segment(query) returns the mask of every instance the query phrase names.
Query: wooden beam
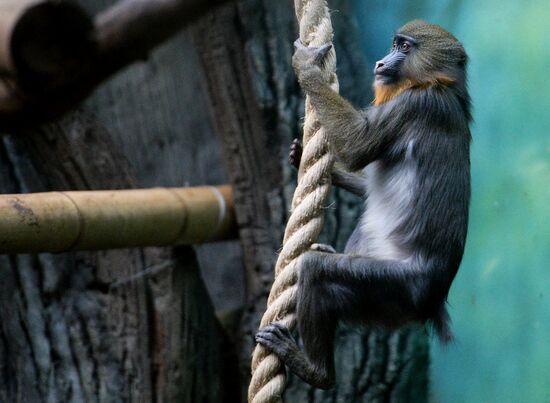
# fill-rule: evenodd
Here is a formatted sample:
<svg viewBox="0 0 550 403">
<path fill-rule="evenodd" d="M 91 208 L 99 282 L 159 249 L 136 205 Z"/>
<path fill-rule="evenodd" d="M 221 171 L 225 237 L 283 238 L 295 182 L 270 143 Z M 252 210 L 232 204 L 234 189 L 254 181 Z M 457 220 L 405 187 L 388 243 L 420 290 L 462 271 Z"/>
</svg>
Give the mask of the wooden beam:
<svg viewBox="0 0 550 403">
<path fill-rule="evenodd" d="M 72 2 L 44 0 L 1 0 L 0 5 L 0 73 L 4 76 L 9 75 L 18 80 L 19 85 L 30 86 L 38 82 L 50 79 L 56 75 L 62 75 L 73 63 L 93 51 L 93 40 L 92 35 L 93 21 L 82 9 Z"/>
<path fill-rule="evenodd" d="M 76 106 L 102 82 L 121 69 L 136 61 L 146 59 L 151 50 L 172 36 L 188 24 L 214 8 L 231 0 L 123 0 L 98 15 L 92 25 L 82 10 L 73 5 L 68 6 L 66 1 L 42 0 L 21 0 L 23 4 L 6 13 L 9 18 L 0 17 L 0 70 L 4 70 L 4 77 L 0 76 L 0 129 L 8 131 L 39 124 L 57 117 Z M 26 63 L 16 63 L 15 55 L 25 54 Z M 0 4 L 4 2 L 17 4 L 19 0 L 2 0 Z M 41 32 L 48 32 L 47 41 L 41 37 Z M 15 36 L 15 27 L 22 33 Z M 76 17 L 64 20 L 65 15 Z M 64 6 L 62 14 L 57 7 Z M 47 74 L 40 74 L 45 67 Z M 44 52 L 49 48 L 56 52 Z M 34 66 L 29 72 L 28 65 Z M 0 15 L 4 11 L 0 5 Z M 40 45 L 47 42 L 47 47 Z M 21 37 L 25 40 L 14 40 Z"/>
<path fill-rule="evenodd" d="M 131 190 L 77 191 L 0 195 L 0 254 L 17 253 L 61 252 L 67 251 L 192 244 L 237 238 L 231 187 L 227 186 L 214 187 L 135 189 Z"/>
</svg>

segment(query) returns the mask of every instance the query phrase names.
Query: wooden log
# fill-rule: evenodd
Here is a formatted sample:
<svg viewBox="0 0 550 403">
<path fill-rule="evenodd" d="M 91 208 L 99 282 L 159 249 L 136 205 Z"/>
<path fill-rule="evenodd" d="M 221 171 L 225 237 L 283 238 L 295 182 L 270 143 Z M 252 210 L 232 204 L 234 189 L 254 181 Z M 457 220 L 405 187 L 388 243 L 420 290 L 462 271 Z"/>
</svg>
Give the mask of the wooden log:
<svg viewBox="0 0 550 403">
<path fill-rule="evenodd" d="M 122 0 L 99 14 L 95 20 L 97 41 L 99 46 L 101 55 L 110 63 L 119 68 L 131 62 L 146 58 L 151 49 L 168 39 L 182 28 L 216 6 L 229 2 L 231 0 L 165 0 L 161 1 L 141 0 Z"/>
<path fill-rule="evenodd" d="M 29 86 L 66 72 L 76 63 L 93 53 L 93 22 L 83 9 L 71 2 L 46 0 L 1 0 L 0 5 L 0 72 L 4 75 L 15 77 L 20 85 Z"/>
<path fill-rule="evenodd" d="M 4 195 L 0 195 L 0 253 L 20 253 L 61 252 L 73 250 L 88 250 L 190 244 L 236 238 L 236 229 L 231 188 L 227 186 L 214 187 L 137 189 L 109 191 L 75 191 Z"/>
<path fill-rule="evenodd" d="M 52 32 L 43 35 L 49 39 L 45 42 L 29 35 L 24 37 L 27 50 L 17 48 L 12 54 L 27 53 L 32 65 L 47 66 L 48 72 L 55 73 L 62 69 L 62 74 L 53 74 L 48 79 L 19 81 L 22 66 L 16 65 L 6 56 L 6 68 L 12 75 L 0 81 L 0 128 L 9 131 L 40 124 L 57 117 L 76 106 L 102 82 L 124 67 L 139 60 L 146 59 L 151 50 L 178 32 L 182 28 L 214 8 L 232 0 L 122 0 L 95 17 L 93 32 L 86 31 L 90 22 L 75 18 L 75 22 L 66 22 L 55 14 L 35 11 L 31 22 L 23 27 L 42 27 L 40 31 L 47 30 Z M 71 30 L 65 31 L 65 26 L 71 27 L 82 25 L 82 30 L 90 33 L 86 37 L 90 42 L 83 41 L 82 35 L 73 35 Z M 0 24 L 5 26 L 4 38 L 9 36 L 11 20 L 18 20 L 14 17 L 5 21 L 0 18 Z M 50 4 L 65 4 L 65 2 L 43 0 L 49 7 L 42 6 L 49 10 Z M 18 0 L 0 0 L 0 2 L 18 3 Z M 18 16 L 15 11 L 6 14 Z M 61 49 L 54 53 L 48 49 Z M 64 48 L 71 50 L 63 53 Z"/>
</svg>

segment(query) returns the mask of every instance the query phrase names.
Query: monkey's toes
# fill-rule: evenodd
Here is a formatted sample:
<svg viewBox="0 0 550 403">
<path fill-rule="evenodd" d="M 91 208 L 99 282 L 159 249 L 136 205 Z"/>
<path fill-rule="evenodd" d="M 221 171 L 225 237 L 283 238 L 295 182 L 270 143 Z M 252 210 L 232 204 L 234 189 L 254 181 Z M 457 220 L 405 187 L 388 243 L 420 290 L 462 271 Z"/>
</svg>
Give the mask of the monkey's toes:
<svg viewBox="0 0 550 403">
<path fill-rule="evenodd" d="M 276 350 L 278 345 L 279 345 L 284 341 L 279 338 L 273 333 L 269 331 L 260 331 L 256 334 L 255 339 L 255 341 L 260 344 L 274 351 Z"/>
<path fill-rule="evenodd" d="M 295 343 L 289 331 L 286 327 L 276 323 L 273 323 L 259 330 L 255 337 L 256 342 L 271 350 L 281 358 L 285 357 Z"/>
<path fill-rule="evenodd" d="M 256 337 L 257 341 L 259 339 L 271 341 L 277 341 L 275 340 L 282 341 L 292 339 L 292 337 L 288 328 L 278 323 L 273 323 L 266 326 L 261 329 L 257 332 Z"/>
</svg>

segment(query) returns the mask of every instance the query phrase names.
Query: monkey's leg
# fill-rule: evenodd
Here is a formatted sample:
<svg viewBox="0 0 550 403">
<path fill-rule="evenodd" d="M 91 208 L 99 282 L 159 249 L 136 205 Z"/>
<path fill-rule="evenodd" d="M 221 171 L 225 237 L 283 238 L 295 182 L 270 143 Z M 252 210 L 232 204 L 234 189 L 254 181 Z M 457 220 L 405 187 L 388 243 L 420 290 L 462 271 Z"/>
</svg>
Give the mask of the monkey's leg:
<svg viewBox="0 0 550 403">
<path fill-rule="evenodd" d="M 303 342 L 305 352 L 301 351 L 287 328 L 278 323 L 274 323 L 263 328 L 256 334 L 256 341 L 273 351 L 288 367 L 291 371 L 306 382 L 318 388 L 325 389 L 331 388 L 335 381 L 334 356 L 334 338 L 336 326 L 336 321 L 330 310 L 317 308 L 324 306 L 323 301 L 324 296 L 319 293 L 320 289 L 313 289 L 307 294 L 300 296 L 297 313 L 300 332 Z"/>
<path fill-rule="evenodd" d="M 301 258 L 301 267 L 299 285 L 299 296 L 306 294 L 313 288 L 322 290 L 324 305 L 328 307 L 338 319 L 349 320 L 358 320 L 386 325 L 391 325 L 424 318 L 429 315 L 430 306 L 429 302 L 437 298 L 437 290 L 446 288 L 445 272 L 437 274 L 429 267 L 420 267 L 408 262 L 393 260 L 379 260 L 359 255 L 327 253 L 312 251 L 304 254 Z"/>
<path fill-rule="evenodd" d="M 422 313 L 419 304 L 426 296 L 427 285 L 426 274 L 410 264 L 398 261 L 378 260 L 362 256 L 354 255 L 318 252 L 307 252 L 301 257 L 297 313 L 299 329 L 304 344 L 304 352 L 300 351 L 287 329 L 277 324 L 262 329 L 257 336 L 257 341 L 274 351 L 296 375 L 312 385 L 321 388 L 328 388 L 333 385 L 335 376 L 334 361 L 334 340 L 337 321 L 342 320 L 389 325 L 391 326 L 422 318 Z"/>
<path fill-rule="evenodd" d="M 333 386 L 335 379 L 334 356 L 334 341 L 337 318 L 333 309 L 331 298 L 331 290 L 321 283 L 311 283 L 307 275 L 303 279 L 301 275 L 307 271 L 301 266 L 300 271 L 299 291 L 297 307 L 297 316 L 300 335 L 303 341 L 304 351 L 300 350 L 287 328 L 277 323 L 266 326 L 259 331 L 256 336 L 256 341 L 270 349 L 287 365 L 289 369 L 304 381 L 318 388 L 327 389 Z M 311 248 L 315 250 L 332 249 L 329 245 L 313 244 Z M 335 254 L 331 251 L 322 253 L 320 255 Z"/>
<path fill-rule="evenodd" d="M 257 341 L 269 348 L 283 360 L 290 370 L 306 382 L 318 388 L 331 388 L 335 382 L 334 350 L 335 331 L 338 320 L 367 321 L 376 322 L 390 314 L 400 316 L 392 318 L 392 322 L 401 322 L 405 317 L 409 319 L 415 317 L 414 281 L 407 285 L 407 272 L 411 272 L 412 268 L 401 262 L 375 260 L 361 256 L 313 251 L 304 254 L 300 261 L 300 271 L 297 310 L 298 325 L 304 348 L 304 353 L 299 349 L 288 330 L 279 324 L 273 324 L 262 329 L 257 336 Z M 374 315 L 366 319 L 365 315 Z"/>
</svg>

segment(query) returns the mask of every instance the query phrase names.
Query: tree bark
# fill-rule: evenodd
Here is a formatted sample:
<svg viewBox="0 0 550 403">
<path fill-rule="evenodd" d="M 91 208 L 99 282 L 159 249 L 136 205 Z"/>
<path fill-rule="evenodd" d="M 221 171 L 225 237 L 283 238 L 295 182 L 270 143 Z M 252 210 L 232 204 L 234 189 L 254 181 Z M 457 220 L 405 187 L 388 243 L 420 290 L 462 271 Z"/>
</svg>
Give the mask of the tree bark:
<svg viewBox="0 0 550 403">
<path fill-rule="evenodd" d="M 276 252 L 280 246 L 296 176 L 286 161 L 288 147 L 292 138 L 301 136 L 298 122 L 303 113 L 303 99 L 291 68 L 292 43 L 297 35 L 292 1 L 244 0 L 235 5 L 228 6 L 201 22 L 195 30 L 194 35 L 208 86 L 213 120 L 221 140 L 234 194 L 247 274 L 247 306 L 239 331 L 240 366 L 244 378 L 248 379 L 252 336 L 256 332 L 273 276 Z M 354 402 L 358 401 L 381 402 L 423 402 L 427 400 L 429 351 L 425 331 L 413 327 L 392 333 L 371 330 L 343 329 L 339 331 L 337 346 L 337 387 L 330 391 L 315 390 L 294 377 L 290 378 L 285 397 L 288 402 Z M 339 60 L 339 76 L 343 95 L 360 105 L 367 105 L 370 85 L 365 75 L 366 63 L 361 59 L 356 22 L 345 0 L 329 3 L 341 13 L 333 13 L 336 36 L 336 49 Z M 358 218 L 361 202 L 347 194 L 335 189 L 321 240 L 342 249 Z"/>
</svg>

